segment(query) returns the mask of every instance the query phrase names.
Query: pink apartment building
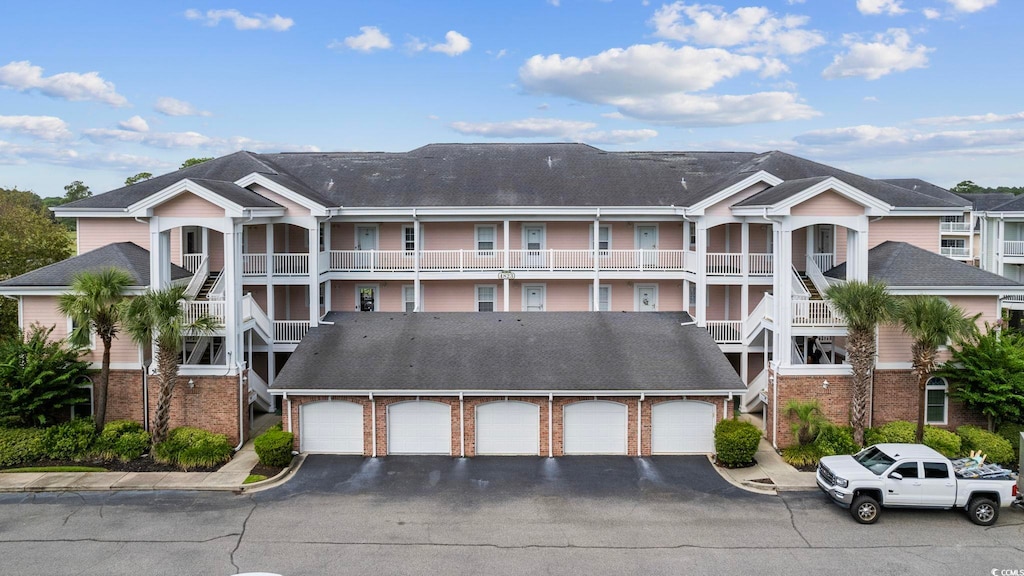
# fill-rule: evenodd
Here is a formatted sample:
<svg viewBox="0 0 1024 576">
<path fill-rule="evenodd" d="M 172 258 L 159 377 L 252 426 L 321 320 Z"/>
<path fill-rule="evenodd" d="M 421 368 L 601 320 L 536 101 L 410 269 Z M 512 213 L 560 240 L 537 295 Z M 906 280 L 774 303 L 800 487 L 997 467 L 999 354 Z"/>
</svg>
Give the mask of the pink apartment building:
<svg viewBox="0 0 1024 576">
<path fill-rule="evenodd" d="M 195 300 L 183 304 L 189 314 L 213 314 L 224 322 L 217 335 L 186 339 L 171 425 L 193 424 L 240 438 L 246 436 L 250 411 L 279 407 L 300 451 L 374 455 L 397 454 L 666 454 L 711 452 L 713 423 L 738 409 L 764 411 L 767 437 L 778 447 L 791 443 L 788 424 L 777 409 L 793 398 L 818 398 L 833 421 L 848 422 L 850 371 L 844 360 L 844 322 L 821 295 L 831 283 L 880 278 L 897 294 L 937 294 L 990 322 L 1024 301 L 1024 285 L 1006 273 L 1013 257 L 1004 251 L 983 269 L 969 264 L 985 245 L 994 247 L 1016 228 L 944 189 L 916 180 L 877 181 L 780 152 L 607 152 L 581 144 L 438 144 L 403 153 L 236 153 L 57 208 L 58 216 L 78 219 L 78 256 L 0 284 L 0 294 L 19 298 L 20 323 L 55 325 L 58 338 L 71 328 L 56 310 L 56 299 L 77 271 L 116 264 L 136 275 L 135 292 L 183 282 Z M 917 401 L 910 366 L 910 341 L 898 328 L 882 327 L 870 415 L 874 424 L 916 417 Z M 148 420 L 156 397 L 148 391 L 149 353 L 122 339 L 115 342 L 109 417 Z M 947 398 L 948 384 L 938 377 L 929 383 L 928 421 L 950 427 L 977 419 Z M 951 249 L 950 235 L 965 238 L 968 256 Z"/>
</svg>

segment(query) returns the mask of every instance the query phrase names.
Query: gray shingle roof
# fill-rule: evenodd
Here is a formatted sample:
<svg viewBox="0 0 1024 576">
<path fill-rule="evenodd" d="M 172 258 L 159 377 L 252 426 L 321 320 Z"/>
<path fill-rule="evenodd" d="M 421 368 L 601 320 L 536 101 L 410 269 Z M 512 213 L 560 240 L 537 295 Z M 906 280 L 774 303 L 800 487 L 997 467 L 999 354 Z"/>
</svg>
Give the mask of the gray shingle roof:
<svg viewBox="0 0 1024 576">
<path fill-rule="evenodd" d="M 1017 196 L 1011 193 L 1008 192 L 1004 193 L 963 193 L 958 195 L 972 204 L 974 211 L 987 211 L 992 210 L 1015 199 Z"/>
<path fill-rule="evenodd" d="M 252 191 L 230 182 L 206 179 L 192 178 L 191 181 L 244 208 L 268 208 L 281 207 L 280 205 Z"/>
<path fill-rule="evenodd" d="M 827 175 L 818 177 L 789 180 L 753 195 L 734 205 L 736 206 L 770 206 L 799 193 L 829 178 Z"/>
<path fill-rule="evenodd" d="M 987 208 L 988 211 L 1003 212 L 1024 212 L 1024 195 L 1010 195 L 1012 196 L 1006 200 L 1008 201 Z"/>
<path fill-rule="evenodd" d="M 1019 289 L 1024 286 L 1007 278 L 917 247 L 903 242 L 886 241 L 868 251 L 868 276 L 870 280 L 881 281 L 891 287 L 1003 287 Z M 846 264 L 844 263 L 825 272 L 826 276 L 842 279 L 846 279 Z"/>
<path fill-rule="evenodd" d="M 529 313 L 385 313 L 331 312 L 326 319 L 334 323 L 309 330 L 273 384 L 275 390 L 316 389 L 355 390 L 545 390 L 558 391 L 591 390 L 691 390 L 736 391 L 745 389 L 737 374 L 705 329 L 680 323 L 693 321 L 686 313 L 629 313 L 561 312 Z"/>
<path fill-rule="evenodd" d="M 0 288 L 35 287 L 60 287 L 69 286 L 76 275 L 84 271 L 97 271 L 113 267 L 125 269 L 135 280 L 132 285 L 144 287 L 150 284 L 150 255 L 149 251 L 131 242 L 121 242 L 107 245 L 71 258 L 40 268 L 7 280 L 0 283 Z M 171 276 L 174 280 L 191 277 L 192 273 L 182 267 L 171 264 Z"/>
</svg>

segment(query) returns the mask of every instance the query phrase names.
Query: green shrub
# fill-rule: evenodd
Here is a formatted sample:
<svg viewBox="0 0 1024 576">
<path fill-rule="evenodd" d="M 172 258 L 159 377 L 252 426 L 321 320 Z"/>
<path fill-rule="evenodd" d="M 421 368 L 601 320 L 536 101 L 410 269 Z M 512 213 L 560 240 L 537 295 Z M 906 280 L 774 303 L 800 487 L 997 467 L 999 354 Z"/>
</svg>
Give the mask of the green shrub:
<svg viewBox="0 0 1024 576">
<path fill-rule="evenodd" d="M 91 418 L 81 418 L 45 429 L 43 437 L 43 444 L 46 457 L 56 460 L 81 460 L 90 454 L 90 449 L 96 439 L 95 425 Z"/>
<path fill-rule="evenodd" d="M 924 432 L 923 443 L 927 446 L 935 450 L 949 458 L 958 458 L 962 452 L 962 442 L 960 437 L 953 432 L 929 426 L 926 426 Z"/>
<path fill-rule="evenodd" d="M 1015 454 L 1020 454 L 1020 433 L 1024 431 L 1024 423 L 1011 423 L 1007 422 L 1000 425 L 997 432 L 1001 436 L 1009 441 Z"/>
<path fill-rule="evenodd" d="M 957 433 L 963 440 L 963 452 L 978 451 L 987 456 L 986 461 L 1006 465 L 1011 465 L 1015 463 L 1017 458 L 1009 441 L 999 435 L 987 431 L 975 426 L 962 426 L 957 429 Z"/>
<path fill-rule="evenodd" d="M 0 467 L 7 467 L 29 462 L 33 462 L 43 457 L 45 453 L 43 445 L 43 436 L 44 430 L 35 428 L 0 428 Z"/>
<path fill-rule="evenodd" d="M 170 431 L 167 440 L 154 446 L 154 457 L 157 461 L 176 465 L 186 471 L 190 469 L 212 467 L 230 460 L 232 453 L 232 448 L 224 434 L 217 434 L 193 427 L 180 427 Z"/>
<path fill-rule="evenodd" d="M 294 434 L 273 428 L 254 439 L 254 448 L 262 465 L 277 467 L 284 467 L 291 463 Z"/>
<path fill-rule="evenodd" d="M 796 445 L 783 449 L 782 454 L 783 460 L 792 466 L 799 468 L 809 467 L 817 464 L 819 459 L 823 456 L 819 447 L 813 443 L 806 445 Z"/>
<path fill-rule="evenodd" d="M 726 467 L 744 466 L 752 463 L 761 438 L 761 431 L 751 423 L 738 420 L 723 420 L 716 425 L 714 432 L 717 461 Z"/>
<path fill-rule="evenodd" d="M 56 417 L 67 416 L 69 407 L 87 401 L 87 397 L 82 394 L 81 384 L 87 380 L 88 363 L 77 360 L 82 352 L 71 347 L 62 339 L 49 340 L 52 329 L 34 325 L 25 334 L 18 337 L 0 340 L 0 419 L 26 426 L 48 424 Z"/>
<path fill-rule="evenodd" d="M 819 456 L 825 456 L 851 454 L 856 453 L 859 449 L 853 438 L 852 427 L 843 427 L 832 424 L 826 424 L 821 429 L 813 444 L 817 449 Z"/>
<path fill-rule="evenodd" d="M 105 460 L 117 459 L 124 462 L 136 459 L 148 451 L 150 444 L 150 436 L 139 423 L 128 420 L 117 420 L 106 424 L 95 445 L 95 450 L 98 455 Z"/>
<path fill-rule="evenodd" d="M 916 439 L 916 423 L 905 421 L 894 421 L 877 428 L 870 428 L 865 431 L 865 444 L 868 446 L 881 443 L 915 443 Z"/>
</svg>

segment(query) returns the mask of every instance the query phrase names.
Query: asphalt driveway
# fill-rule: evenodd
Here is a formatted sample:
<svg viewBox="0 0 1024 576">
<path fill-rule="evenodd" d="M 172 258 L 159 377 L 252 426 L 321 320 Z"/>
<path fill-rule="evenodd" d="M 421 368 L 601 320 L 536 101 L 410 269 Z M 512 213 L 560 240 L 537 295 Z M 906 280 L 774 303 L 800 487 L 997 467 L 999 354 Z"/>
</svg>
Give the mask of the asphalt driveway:
<svg viewBox="0 0 1024 576">
<path fill-rule="evenodd" d="M 469 459 L 440 456 L 392 456 L 374 459 L 354 456 L 317 455 L 308 455 L 300 468 L 286 484 L 259 494 L 261 499 L 287 498 L 301 493 L 367 495 L 409 498 L 413 497 L 452 498 L 462 500 L 541 496 L 634 497 L 671 498 L 681 500 L 710 495 L 729 498 L 758 497 L 731 485 L 722 478 L 705 456 L 668 456 L 644 458 L 613 456 L 586 456 L 551 458 L 535 457 L 478 457 Z"/>
</svg>

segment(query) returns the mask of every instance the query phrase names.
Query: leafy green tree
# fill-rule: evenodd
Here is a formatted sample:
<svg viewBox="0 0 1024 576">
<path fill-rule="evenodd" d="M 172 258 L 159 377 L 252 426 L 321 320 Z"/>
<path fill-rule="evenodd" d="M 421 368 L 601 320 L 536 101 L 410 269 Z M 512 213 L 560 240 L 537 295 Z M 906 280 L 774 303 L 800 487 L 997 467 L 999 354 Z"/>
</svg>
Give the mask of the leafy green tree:
<svg viewBox="0 0 1024 576">
<path fill-rule="evenodd" d="M 982 187 L 970 180 L 964 180 L 949 189 L 954 193 L 976 193 L 982 191 Z"/>
<path fill-rule="evenodd" d="M 70 290 L 59 297 L 58 306 L 62 313 L 72 318 L 76 327 L 69 338 L 73 345 L 84 347 L 88 345 L 93 333 L 101 340 L 103 347 L 100 377 L 94 384 L 94 421 L 98 432 L 102 431 L 105 421 L 110 369 L 110 347 L 120 328 L 120 315 L 127 287 L 134 283 L 133 277 L 126 271 L 114 267 L 95 272 L 82 272 L 73 279 Z"/>
<path fill-rule="evenodd" d="M 125 184 L 127 186 L 132 185 L 137 183 L 141 181 L 147 180 L 153 177 L 153 174 L 148 172 L 141 172 L 127 178 L 126 177 Z"/>
<path fill-rule="evenodd" d="M 52 329 L 33 324 L 23 337 L 11 338 L 0 342 L 0 422 L 7 421 L 22 425 L 46 425 L 64 410 L 86 400 L 81 393 L 81 385 L 87 378 L 88 364 L 79 360 L 80 351 L 70 346 L 64 340 L 49 340 Z"/>
<path fill-rule="evenodd" d="M 81 181 L 76 180 L 72 182 L 64 187 L 65 192 L 64 203 L 68 203 L 93 196 L 88 186 Z"/>
<path fill-rule="evenodd" d="M 1024 414 L 1024 334 L 1014 331 L 1000 331 L 989 326 L 986 332 L 978 337 L 976 341 L 953 349 L 951 361 L 945 363 L 937 373 L 951 382 L 951 395 L 972 409 L 979 411 L 987 417 L 990 431 L 999 423 L 1021 421 Z"/>
<path fill-rule="evenodd" d="M 152 440 L 155 445 L 165 440 L 168 433 L 170 404 L 174 389 L 177 384 L 180 354 L 185 336 L 208 334 L 217 329 L 220 321 L 210 316 L 201 316 L 192 321 L 188 320 L 180 303 L 187 300 L 186 287 L 178 285 L 155 291 L 151 291 L 127 301 L 121 315 L 124 329 L 136 343 L 146 346 L 153 342 L 157 368 L 156 379 L 158 390 L 158 402 L 152 430 Z"/>
<path fill-rule="evenodd" d="M 72 241 L 65 229 L 50 218 L 40 199 L 34 193 L 13 189 L 9 190 L 0 188 L 0 280 L 5 280 L 69 257 L 73 254 L 74 248 Z M 17 303 L 9 298 L 0 298 L 0 340 L 18 336 Z"/>
<path fill-rule="evenodd" d="M 970 317 L 960 308 L 939 297 L 926 295 L 914 295 L 900 299 L 896 317 L 904 332 L 914 339 L 912 347 L 912 366 L 918 381 L 919 400 L 916 442 L 921 444 L 924 439 L 926 408 L 926 384 L 937 368 L 938 348 L 950 341 L 962 342 L 974 337 L 977 333 L 976 322 L 980 314 Z"/>
<path fill-rule="evenodd" d="M 855 443 L 863 445 L 871 383 L 877 347 L 875 335 L 876 329 L 880 324 L 891 322 L 896 313 L 896 298 L 888 293 L 886 285 L 880 282 L 847 281 L 830 287 L 825 295 L 847 322 L 847 360 L 851 366 L 853 374 L 853 389 L 850 414 Z"/>
<path fill-rule="evenodd" d="M 194 157 L 186 160 L 182 163 L 179 169 L 182 169 L 208 161 L 214 159 L 213 157 Z"/>
</svg>

